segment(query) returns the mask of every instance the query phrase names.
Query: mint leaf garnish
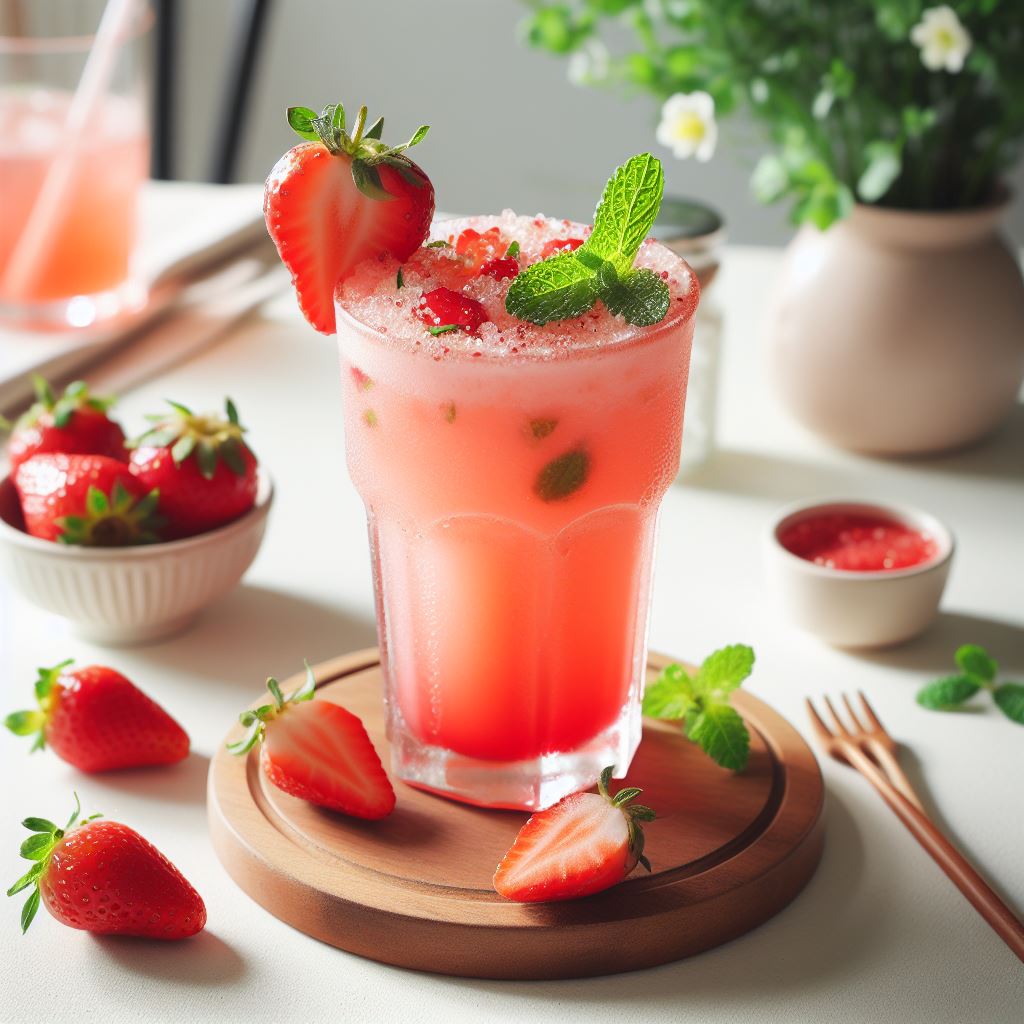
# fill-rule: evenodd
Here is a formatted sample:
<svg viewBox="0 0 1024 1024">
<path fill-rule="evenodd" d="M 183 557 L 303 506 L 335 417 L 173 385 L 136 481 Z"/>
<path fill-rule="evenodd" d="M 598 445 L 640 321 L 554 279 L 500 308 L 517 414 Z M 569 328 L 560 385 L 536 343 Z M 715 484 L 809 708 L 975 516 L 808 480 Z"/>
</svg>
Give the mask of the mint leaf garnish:
<svg viewBox="0 0 1024 1024">
<path fill-rule="evenodd" d="M 459 324 L 446 324 L 445 325 L 435 326 L 428 326 L 427 329 L 432 336 L 437 336 L 461 329 Z"/>
<path fill-rule="evenodd" d="M 504 255 L 505 258 L 513 259 L 517 259 L 521 250 L 520 243 L 514 239 L 509 245 Z"/>
<path fill-rule="evenodd" d="M 543 500 L 547 502 L 562 500 L 570 496 L 582 487 L 589 473 L 590 460 L 588 454 L 583 449 L 576 449 L 559 456 L 544 466 L 537 476 L 534 486 L 535 493 Z"/>
<path fill-rule="evenodd" d="M 932 682 L 919 691 L 915 698 L 918 704 L 931 710 L 949 711 L 957 709 L 981 690 L 989 692 L 998 708 L 1011 720 L 1024 725 L 1024 684 L 1006 681 L 1001 684 L 996 683 L 998 664 L 985 649 L 978 645 L 968 644 L 962 646 L 955 652 L 954 659 L 961 672 Z"/>
<path fill-rule="evenodd" d="M 426 244 L 426 248 L 446 248 L 450 247 L 449 243 L 444 240 L 436 240 Z"/>
<path fill-rule="evenodd" d="M 1024 685 L 1012 682 L 1007 682 L 996 688 L 993 695 L 994 701 L 1007 717 L 1016 723 L 1024 725 Z"/>
<path fill-rule="evenodd" d="M 662 719 L 681 719 L 696 705 L 696 697 L 691 678 L 682 666 L 675 663 L 666 667 L 656 681 L 645 689 L 643 701 L 643 713 L 651 717 Z"/>
<path fill-rule="evenodd" d="M 648 326 L 661 322 L 667 314 L 671 301 L 668 285 L 660 276 L 647 269 L 632 270 L 620 279 L 611 264 L 606 262 L 599 276 L 599 296 L 613 314 L 622 316 L 627 322 L 639 326 Z"/>
<path fill-rule="evenodd" d="M 744 720 L 730 704 L 730 695 L 751 673 L 755 658 L 752 648 L 746 645 L 736 644 L 717 650 L 707 657 L 694 676 L 690 676 L 682 666 L 674 663 L 666 667 L 655 682 L 646 688 L 642 710 L 645 715 L 668 720 L 682 720 L 684 733 L 719 765 L 734 771 L 742 771 L 748 763 L 750 739 Z"/>
<path fill-rule="evenodd" d="M 514 279 L 506 295 L 505 306 L 507 312 L 519 319 L 541 325 L 554 321 L 573 318 L 592 308 L 598 296 L 596 273 L 577 258 L 577 252 L 564 253 L 533 265 Z"/>
<path fill-rule="evenodd" d="M 916 697 L 917 703 L 928 709 L 946 711 L 956 709 L 980 690 L 980 686 L 965 674 L 942 678 L 929 684 L 919 691 Z"/>
<path fill-rule="evenodd" d="M 687 723 L 687 736 L 695 742 L 720 766 L 735 771 L 740 771 L 747 766 L 749 758 L 749 733 L 742 718 L 736 710 L 726 703 L 710 703 Z"/>
<path fill-rule="evenodd" d="M 738 688 L 752 672 L 755 656 L 753 649 L 747 645 L 737 644 L 719 649 L 707 657 L 701 666 L 694 680 L 694 687 L 697 694 L 717 700 L 726 699 L 729 693 Z"/>
<path fill-rule="evenodd" d="M 642 327 L 662 321 L 669 309 L 670 299 L 667 284 L 651 271 L 633 270 L 633 263 L 656 218 L 664 188 L 664 173 L 660 162 L 648 152 L 633 157 L 614 172 L 595 211 L 593 231 L 581 247 L 572 252 L 564 252 L 528 267 L 515 278 L 506 295 L 506 312 L 518 318 L 538 325 L 582 315 L 600 298 L 614 315 L 621 315 L 629 322 Z"/>
<path fill-rule="evenodd" d="M 956 652 L 954 656 L 956 663 L 966 675 L 973 677 L 982 682 L 990 682 L 995 679 L 998 669 L 997 663 L 984 648 L 973 644 L 968 644 L 960 647 Z"/>
<path fill-rule="evenodd" d="M 583 246 L 593 254 L 612 263 L 621 275 L 629 271 L 642 243 L 651 231 L 660 206 L 664 187 L 664 174 L 660 161 L 648 152 L 632 158 L 614 172 L 595 211 L 593 231 Z"/>
</svg>

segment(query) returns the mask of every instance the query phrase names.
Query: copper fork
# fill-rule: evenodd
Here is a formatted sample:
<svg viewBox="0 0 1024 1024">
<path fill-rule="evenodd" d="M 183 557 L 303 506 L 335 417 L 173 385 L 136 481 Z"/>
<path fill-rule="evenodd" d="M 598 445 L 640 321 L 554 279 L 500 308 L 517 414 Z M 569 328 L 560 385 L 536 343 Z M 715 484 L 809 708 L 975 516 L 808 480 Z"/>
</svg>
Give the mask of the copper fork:
<svg viewBox="0 0 1024 1024">
<path fill-rule="evenodd" d="M 842 721 L 828 697 L 824 701 L 836 731 L 830 730 L 809 698 L 806 702 L 813 730 L 827 753 L 835 759 L 854 768 L 870 782 L 908 829 L 981 915 L 1020 960 L 1024 962 L 1024 925 L 923 811 L 911 785 L 901 771 L 899 786 L 864 752 L 864 746 L 878 741 L 876 732 L 886 732 L 862 694 L 860 694 L 871 728 L 862 726 L 848 698 L 842 697 L 852 721 L 852 728 Z"/>
</svg>

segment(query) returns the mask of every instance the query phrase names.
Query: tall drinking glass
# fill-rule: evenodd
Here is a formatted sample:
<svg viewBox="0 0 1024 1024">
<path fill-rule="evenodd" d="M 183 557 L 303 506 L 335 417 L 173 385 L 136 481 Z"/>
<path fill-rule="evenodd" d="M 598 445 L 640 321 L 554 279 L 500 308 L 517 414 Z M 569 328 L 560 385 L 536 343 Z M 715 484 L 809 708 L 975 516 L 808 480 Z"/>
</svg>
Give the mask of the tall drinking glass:
<svg viewBox="0 0 1024 1024">
<path fill-rule="evenodd" d="M 101 0 L 18 0 L 0 5 L 0 323 L 33 329 L 55 329 L 86 326 L 142 304 L 145 291 L 132 273 L 139 190 L 148 172 L 149 139 L 146 88 L 151 11 L 139 2 L 128 30 L 120 34 L 110 85 L 78 132 L 69 131 L 69 115 L 104 6 Z"/>
<path fill-rule="evenodd" d="M 349 472 L 366 505 L 394 774 L 409 783 L 478 805 L 537 809 L 592 783 L 609 763 L 623 776 L 639 742 L 652 560 L 659 504 L 677 469 L 697 286 L 682 260 L 671 257 L 692 285 L 662 323 L 613 340 L 590 334 L 568 348 L 474 353 L 454 346 L 442 359 L 432 348 L 401 340 L 394 328 L 366 326 L 340 300 L 337 309 Z"/>
</svg>

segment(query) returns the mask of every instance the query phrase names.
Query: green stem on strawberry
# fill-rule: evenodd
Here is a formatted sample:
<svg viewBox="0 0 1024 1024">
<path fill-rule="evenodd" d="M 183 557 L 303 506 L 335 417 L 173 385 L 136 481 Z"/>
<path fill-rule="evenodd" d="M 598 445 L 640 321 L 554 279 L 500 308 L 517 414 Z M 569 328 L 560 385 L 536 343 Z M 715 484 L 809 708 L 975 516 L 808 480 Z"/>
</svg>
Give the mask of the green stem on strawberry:
<svg viewBox="0 0 1024 1024">
<path fill-rule="evenodd" d="M 267 679 L 267 688 L 273 698 L 273 703 L 261 706 L 254 710 L 247 710 L 239 716 L 240 723 L 248 729 L 242 740 L 227 744 L 228 752 L 237 755 L 244 755 L 264 739 L 266 725 L 290 706 L 312 700 L 315 694 L 316 680 L 313 672 L 308 662 L 304 662 L 306 670 L 306 677 L 302 686 L 286 697 L 281 690 L 279 682 L 273 676 Z"/>
<path fill-rule="evenodd" d="M 656 814 L 653 809 L 645 805 L 631 803 L 634 799 L 642 793 L 642 789 L 635 787 L 627 787 L 613 795 L 609 793 L 608 786 L 614 770 L 614 766 L 608 766 L 602 771 L 598 784 L 599 794 L 624 813 L 627 819 L 628 835 L 628 847 L 635 860 L 650 873 L 651 864 L 644 854 L 645 837 L 641 823 L 655 820 Z"/>
<path fill-rule="evenodd" d="M 344 107 L 339 103 L 325 106 L 319 116 L 312 109 L 304 107 L 290 107 L 287 113 L 288 123 L 299 136 L 308 141 L 321 142 L 332 155 L 346 155 L 352 159 L 351 170 L 353 182 L 364 195 L 379 201 L 389 201 L 395 197 L 384 188 L 376 168 L 383 163 L 393 167 L 408 183 L 419 189 L 426 183 L 422 174 L 404 154 L 406 150 L 416 145 L 426 137 L 430 126 L 422 125 L 413 133 L 408 142 L 395 146 L 388 146 L 381 141 L 383 130 L 383 118 L 379 118 L 368 131 L 363 132 L 368 114 L 366 105 L 360 107 L 351 134 L 346 132 Z"/>
<path fill-rule="evenodd" d="M 21 928 L 24 935 L 38 911 L 40 900 L 39 880 L 47 869 L 53 849 L 76 825 L 100 818 L 101 814 L 94 814 L 79 822 L 81 806 L 77 793 L 74 793 L 75 808 L 63 829 L 47 819 L 33 817 L 25 818 L 21 824 L 33 834 L 20 845 L 20 857 L 34 862 L 31 868 L 7 890 L 7 896 L 11 897 L 31 887 L 32 891 L 22 908 Z"/>
<path fill-rule="evenodd" d="M 14 712 L 6 716 L 4 724 L 13 734 L 21 736 L 35 735 L 35 740 L 30 752 L 44 749 L 46 745 L 45 728 L 54 711 L 60 693 L 56 685 L 63 671 L 73 664 L 73 659 L 68 659 L 51 668 L 39 668 L 34 690 L 38 705 L 38 709 Z"/>
</svg>

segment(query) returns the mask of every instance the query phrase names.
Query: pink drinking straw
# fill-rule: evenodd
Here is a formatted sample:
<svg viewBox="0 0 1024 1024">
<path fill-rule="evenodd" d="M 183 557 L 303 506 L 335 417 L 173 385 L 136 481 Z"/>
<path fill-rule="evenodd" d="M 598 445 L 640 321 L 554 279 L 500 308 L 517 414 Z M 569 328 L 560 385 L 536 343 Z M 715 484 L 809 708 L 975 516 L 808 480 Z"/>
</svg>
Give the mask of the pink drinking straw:
<svg viewBox="0 0 1024 1024">
<path fill-rule="evenodd" d="M 107 92 L 115 68 L 119 42 L 129 31 L 137 0 L 108 0 L 70 106 L 59 149 L 47 172 L 24 229 L 15 247 L 3 277 L 3 291 L 10 295 L 23 294 L 36 278 L 41 268 L 41 262 L 53 240 L 55 226 L 69 187 L 80 150 L 87 137 L 88 130 Z"/>
</svg>

